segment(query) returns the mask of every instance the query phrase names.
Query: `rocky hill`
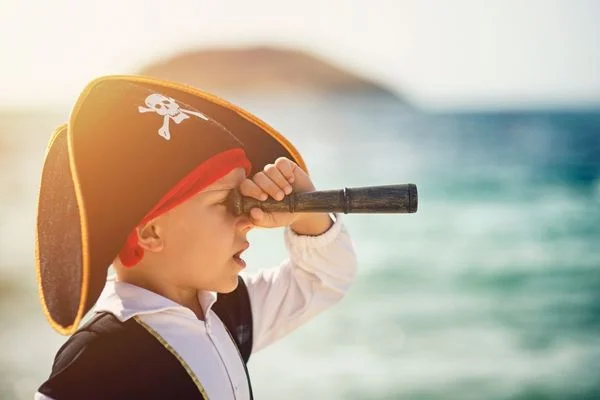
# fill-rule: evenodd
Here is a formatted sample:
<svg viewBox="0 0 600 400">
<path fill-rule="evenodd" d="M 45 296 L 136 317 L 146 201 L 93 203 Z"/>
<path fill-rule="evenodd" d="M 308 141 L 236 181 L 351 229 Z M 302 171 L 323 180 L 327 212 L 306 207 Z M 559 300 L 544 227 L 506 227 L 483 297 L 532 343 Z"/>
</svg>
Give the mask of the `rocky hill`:
<svg viewBox="0 0 600 400">
<path fill-rule="evenodd" d="M 179 54 L 146 66 L 139 71 L 142 74 L 185 83 L 213 93 L 260 93 L 337 94 L 347 95 L 354 94 L 383 96 L 401 101 L 399 96 L 381 85 L 331 64 L 311 54 L 295 50 L 266 47 L 251 48 L 215 49 L 201 50 Z"/>
</svg>

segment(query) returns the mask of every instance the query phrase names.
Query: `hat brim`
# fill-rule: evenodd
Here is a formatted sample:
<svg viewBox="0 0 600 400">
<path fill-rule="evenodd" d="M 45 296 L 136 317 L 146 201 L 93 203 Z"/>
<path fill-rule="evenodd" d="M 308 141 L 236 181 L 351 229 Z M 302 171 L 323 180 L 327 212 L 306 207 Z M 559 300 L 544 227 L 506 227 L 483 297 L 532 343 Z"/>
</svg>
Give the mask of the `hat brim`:
<svg viewBox="0 0 600 400">
<path fill-rule="evenodd" d="M 77 185 L 71 172 L 68 145 L 67 124 L 59 127 L 54 133 L 47 149 L 42 172 L 38 201 L 35 235 L 36 274 L 38 283 L 38 291 L 44 314 L 53 328 L 61 334 L 70 334 L 82 318 L 84 305 L 81 299 L 86 299 L 89 279 L 89 261 L 87 247 L 86 230 L 82 216 L 84 212 L 80 209 L 82 202 L 78 200 Z"/>
<path fill-rule="evenodd" d="M 85 314 L 94 306 L 105 284 L 108 269 L 122 245 L 121 238 L 108 235 L 102 238 L 103 243 L 100 249 L 94 248 L 94 243 L 98 240 L 94 218 L 86 213 L 85 202 L 86 198 L 79 182 L 72 149 L 74 132 L 66 125 L 62 125 L 53 134 L 47 149 L 42 171 L 38 199 L 35 238 L 36 275 L 38 283 L 38 292 L 43 311 L 52 328 L 64 335 L 72 334 L 76 330 Z M 97 79 L 88 85 L 73 110 L 70 121 L 76 116 L 81 100 L 94 85 L 107 80 L 126 80 L 138 83 L 157 85 L 186 92 L 205 101 L 208 114 L 228 128 L 244 145 L 246 153 L 253 166 L 252 173 L 256 173 L 266 165 L 275 161 L 279 157 L 288 157 L 304 170 L 308 172 L 304 161 L 297 149 L 282 135 L 259 118 L 241 108 L 215 96 L 184 85 L 136 76 L 110 76 Z M 90 240 L 90 229 L 95 237 Z"/>
</svg>

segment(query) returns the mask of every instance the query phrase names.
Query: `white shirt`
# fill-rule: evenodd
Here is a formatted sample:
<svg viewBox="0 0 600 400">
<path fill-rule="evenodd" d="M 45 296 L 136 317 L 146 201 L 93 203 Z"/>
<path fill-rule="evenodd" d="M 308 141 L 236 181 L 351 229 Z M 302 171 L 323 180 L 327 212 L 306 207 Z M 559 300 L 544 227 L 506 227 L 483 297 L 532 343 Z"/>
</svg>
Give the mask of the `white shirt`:
<svg viewBox="0 0 600 400">
<path fill-rule="evenodd" d="M 296 234 L 287 226 L 284 231 L 285 243 L 289 256 L 279 267 L 263 270 L 243 278 L 248 290 L 252 312 L 253 328 L 253 353 L 275 342 L 341 299 L 348 290 L 355 277 L 357 264 L 353 244 L 340 216 L 336 215 L 336 221 L 328 231 L 318 236 L 305 236 Z M 208 398 L 249 400 L 248 384 L 241 355 L 224 325 L 211 308 L 216 300 L 216 292 L 199 292 L 198 297 L 206 319 L 200 321 L 191 310 L 148 290 L 109 278 L 94 311 L 107 311 L 113 314 L 122 322 L 134 318 L 161 341 L 166 341 L 198 379 Z M 40 400 L 53 400 L 38 392 L 33 399 Z"/>
</svg>

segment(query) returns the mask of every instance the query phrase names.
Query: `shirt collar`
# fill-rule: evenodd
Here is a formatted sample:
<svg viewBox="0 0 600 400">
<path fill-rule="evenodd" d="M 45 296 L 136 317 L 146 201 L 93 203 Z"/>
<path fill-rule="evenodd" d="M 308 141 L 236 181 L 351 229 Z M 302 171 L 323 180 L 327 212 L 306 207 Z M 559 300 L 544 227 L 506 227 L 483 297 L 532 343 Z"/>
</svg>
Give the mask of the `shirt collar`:
<svg viewBox="0 0 600 400">
<path fill-rule="evenodd" d="M 100 296 L 95 308 L 95 312 L 110 312 L 123 322 L 137 315 L 141 315 L 164 312 L 168 310 L 177 312 L 184 316 L 195 319 L 197 318 L 193 311 L 163 296 L 143 288 L 124 282 L 116 280 L 116 276 L 112 276 L 107 279 L 105 287 Z M 198 291 L 198 299 L 203 311 L 206 316 L 217 299 L 217 292 L 203 291 Z"/>
</svg>

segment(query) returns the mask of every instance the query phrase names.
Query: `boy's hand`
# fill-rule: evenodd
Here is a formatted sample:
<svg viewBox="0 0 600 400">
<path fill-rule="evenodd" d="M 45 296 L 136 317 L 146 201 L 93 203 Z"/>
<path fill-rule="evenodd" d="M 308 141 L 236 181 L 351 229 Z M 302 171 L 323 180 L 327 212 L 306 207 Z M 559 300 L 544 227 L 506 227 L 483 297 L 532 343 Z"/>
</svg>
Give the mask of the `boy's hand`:
<svg viewBox="0 0 600 400">
<path fill-rule="evenodd" d="M 245 196 L 252 197 L 263 201 L 270 197 L 279 201 L 292 192 L 299 193 L 314 191 L 315 187 L 310 178 L 297 164 L 285 157 L 280 157 L 272 164 L 266 165 L 262 171 L 257 173 L 250 179 L 245 179 L 240 186 L 240 193 Z M 296 233 L 304 235 L 318 235 L 325 232 L 331 226 L 332 221 L 328 214 L 324 213 L 266 213 L 258 208 L 253 208 L 250 213 L 251 219 L 256 226 L 270 228 L 290 225 Z"/>
</svg>

